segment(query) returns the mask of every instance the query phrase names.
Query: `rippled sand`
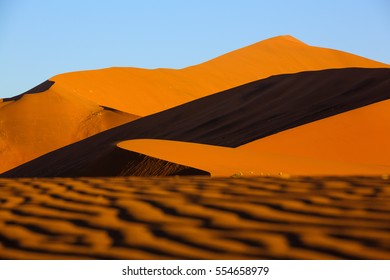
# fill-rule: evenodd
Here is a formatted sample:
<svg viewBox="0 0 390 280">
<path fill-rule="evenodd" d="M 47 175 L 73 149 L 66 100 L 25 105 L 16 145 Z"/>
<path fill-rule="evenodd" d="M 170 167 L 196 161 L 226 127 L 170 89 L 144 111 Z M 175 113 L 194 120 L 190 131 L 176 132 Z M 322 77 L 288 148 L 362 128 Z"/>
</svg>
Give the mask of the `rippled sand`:
<svg viewBox="0 0 390 280">
<path fill-rule="evenodd" d="M 285 178 L 270 177 L 252 178 L 204 178 L 200 177 L 182 178 L 127 178 L 25 179 L 0 179 L 0 258 L 5 259 L 264 259 L 390 259 L 390 180 L 386 177 L 307 177 Z"/>
</svg>

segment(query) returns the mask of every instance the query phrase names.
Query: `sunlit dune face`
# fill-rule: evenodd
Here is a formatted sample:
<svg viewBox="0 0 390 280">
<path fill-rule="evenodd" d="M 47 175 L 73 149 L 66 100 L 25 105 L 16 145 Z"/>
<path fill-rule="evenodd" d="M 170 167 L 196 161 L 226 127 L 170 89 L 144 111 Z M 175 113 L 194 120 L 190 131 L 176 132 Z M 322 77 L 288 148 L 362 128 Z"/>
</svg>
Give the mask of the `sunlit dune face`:
<svg viewBox="0 0 390 280">
<path fill-rule="evenodd" d="M 390 150 L 388 141 L 390 138 L 390 101 L 387 100 L 327 118 L 275 134 L 242 146 L 241 145 L 240 149 L 256 153 L 267 152 L 283 153 L 288 155 L 318 158 L 318 159 L 371 164 L 390 166 Z"/>
<path fill-rule="evenodd" d="M 40 93 L 26 94 L 16 101 L 7 101 L 0 111 L 0 155 L 4 160 L 0 161 L 0 173 L 41 155 L 48 152 L 83 139 L 110 128 L 127 122 L 135 119 L 138 117 L 126 113 L 110 111 L 103 108 L 89 101 L 84 100 L 76 95 L 67 93 L 62 93 L 55 85 L 50 89 Z"/>
<path fill-rule="evenodd" d="M 267 150 L 259 152 L 248 147 L 242 148 L 230 148 L 192 143 L 162 140 L 140 139 L 120 142 L 117 147 L 167 161 L 208 171 L 213 176 L 222 176 L 226 177 L 233 176 L 278 176 L 303 175 L 355 175 L 359 174 L 364 175 L 373 175 L 390 173 L 390 165 L 385 167 L 367 164 L 359 164 L 333 160 L 325 160 L 317 158 L 298 155 L 293 156 L 284 154 L 281 152 L 270 152 Z"/>
</svg>

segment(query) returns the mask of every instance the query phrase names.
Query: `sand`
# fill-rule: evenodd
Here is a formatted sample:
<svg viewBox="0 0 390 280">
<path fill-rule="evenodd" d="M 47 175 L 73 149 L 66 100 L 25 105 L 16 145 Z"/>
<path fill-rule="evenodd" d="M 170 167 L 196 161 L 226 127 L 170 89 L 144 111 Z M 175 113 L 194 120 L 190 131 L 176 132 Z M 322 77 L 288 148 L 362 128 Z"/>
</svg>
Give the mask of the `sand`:
<svg viewBox="0 0 390 280">
<path fill-rule="evenodd" d="M 106 131 L 50 153 L 1 175 L 5 177 L 44 177 L 62 176 L 66 177 L 89 176 L 102 176 L 133 175 L 126 172 L 129 165 L 142 163 L 143 159 L 134 160 L 135 154 L 116 147 L 119 142 L 134 139 L 158 139 L 190 142 L 228 147 L 237 147 L 279 132 L 359 108 L 365 108 L 390 98 L 390 69 L 377 69 L 347 68 L 345 69 L 332 69 L 274 76 L 202 98 L 162 112 L 142 118 Z M 372 142 L 363 143 L 359 150 L 365 150 L 364 155 L 375 151 L 375 138 L 387 139 L 387 123 L 383 123 L 384 129 L 372 136 Z M 381 120 L 383 111 L 374 111 L 364 123 L 374 123 Z M 342 134 L 342 131 L 334 130 L 335 135 Z M 323 174 L 330 174 L 325 169 Z M 372 165 L 376 162 L 366 162 Z M 277 169 L 287 169 L 282 166 Z M 356 118 L 357 123 L 362 119 Z"/>
<path fill-rule="evenodd" d="M 271 152 L 275 152 L 293 156 L 308 157 L 326 160 L 331 160 L 380 165 L 390 167 L 390 150 L 389 146 L 390 132 L 390 99 L 367 106 L 340 114 L 278 133 L 239 147 L 252 153 Z"/>
<path fill-rule="evenodd" d="M 390 259 L 390 181 L 377 177 L 341 177 L 251 178 L 246 179 L 218 178 L 212 179 L 192 177 L 180 178 L 120 178 L 35 179 L 0 179 L 0 259 L 7 259 Z"/>
<path fill-rule="evenodd" d="M 232 52 L 201 64 L 181 69 L 160 69 L 114 68 L 61 74 L 20 95 L 0 100 L 0 171 L 1 175 L 0 184 L 0 259 L 390 259 L 390 150 L 387 143 L 389 138 L 390 70 L 388 65 L 339 51 L 310 46 L 290 36 L 278 36 Z"/>
</svg>

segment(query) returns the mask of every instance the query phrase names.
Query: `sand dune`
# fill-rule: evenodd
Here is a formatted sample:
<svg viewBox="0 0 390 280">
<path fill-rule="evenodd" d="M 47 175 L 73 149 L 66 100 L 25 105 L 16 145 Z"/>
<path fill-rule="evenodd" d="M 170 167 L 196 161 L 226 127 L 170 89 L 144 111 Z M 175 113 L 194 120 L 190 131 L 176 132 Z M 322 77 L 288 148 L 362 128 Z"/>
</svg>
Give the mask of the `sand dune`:
<svg viewBox="0 0 390 280">
<path fill-rule="evenodd" d="M 390 190 L 388 181 L 377 177 L 332 177 L 262 178 L 237 179 L 227 178 L 119 178 L 36 179 L 0 179 L 0 259 L 7 259 L 390 259 Z"/>
<path fill-rule="evenodd" d="M 255 152 L 251 149 L 231 148 L 216 146 L 193 143 L 163 140 L 141 139 L 136 140 L 130 140 L 118 143 L 118 147 L 124 149 L 151 157 L 209 172 L 213 176 L 260 176 L 269 175 L 273 176 L 308 175 L 337 175 L 337 176 L 390 174 L 390 165 L 384 166 L 333 161 L 320 160 L 317 158 L 311 158 L 300 156 L 291 156 L 279 153 L 261 152 Z M 157 161 L 156 168 L 157 168 L 159 163 Z"/>
<path fill-rule="evenodd" d="M 117 67 L 98 70 L 75 72 L 58 75 L 50 79 L 60 85 L 65 92 L 75 93 L 93 101 L 98 104 L 103 105 L 140 116 L 144 116 L 176 106 L 192 100 L 273 75 L 323 69 L 355 67 L 372 68 L 390 67 L 389 65 L 374 61 L 351 54 L 335 50 L 310 46 L 290 36 L 277 36 L 234 51 L 200 64 L 181 69 L 146 69 L 123 67 Z"/>
<path fill-rule="evenodd" d="M 80 140 L 105 130 L 121 124 L 126 123 L 137 118 L 137 116 L 96 105 L 92 102 L 73 94 L 65 93 L 55 84 L 47 83 L 48 87 L 39 93 L 34 93 L 34 91 L 30 91 L 25 94 L 12 98 L 4 100 L 3 105 L 0 109 L 0 173 L 5 171 L 44 154 Z"/>
<path fill-rule="evenodd" d="M 0 164 L 0 172 L 6 171 L 34 158 L 102 131 L 133 120 L 140 116 L 144 116 L 170 108 L 201 97 L 276 74 L 333 68 L 356 67 L 374 68 L 389 67 L 388 65 L 343 52 L 310 46 L 290 36 L 278 36 L 237 50 L 200 64 L 182 69 L 163 69 L 115 68 L 67 73 L 58 75 L 27 92 L 18 96 L 0 101 L 0 155 L 4 160 Z M 101 110 L 102 108 L 113 108 L 120 111 Z M 119 111 L 127 112 L 131 115 L 125 115 Z"/>
<path fill-rule="evenodd" d="M 390 167 L 390 150 L 389 146 L 390 132 L 390 100 L 386 100 L 381 102 L 350 111 L 278 133 L 242 146 L 240 148 L 252 153 L 273 152 L 281 153 L 292 156 L 310 157 L 319 159 L 372 164 L 381 165 Z"/>
<path fill-rule="evenodd" d="M 385 100 L 390 99 L 390 69 L 369 69 L 351 68 L 349 69 L 333 69 L 275 76 L 196 100 L 157 114 L 151 115 L 101 133 L 69 146 L 50 153 L 3 174 L 7 177 L 42 176 L 113 176 L 123 174 L 130 162 L 134 165 L 134 153 L 115 147 L 118 142 L 134 139 L 161 139 L 191 142 L 230 147 L 237 147 L 284 130 Z M 369 117 L 374 121 L 381 118 L 375 113 Z M 360 148 L 371 151 L 371 143 Z"/>
<path fill-rule="evenodd" d="M 275 134 L 236 148 L 230 148 L 192 143 L 162 140 L 130 140 L 118 143 L 119 147 L 151 157 L 209 172 L 213 176 L 256 176 L 268 174 L 285 176 L 294 175 L 349 175 L 390 174 L 390 151 L 388 144 L 390 137 L 390 100 L 380 102 L 343 113 Z"/>
</svg>

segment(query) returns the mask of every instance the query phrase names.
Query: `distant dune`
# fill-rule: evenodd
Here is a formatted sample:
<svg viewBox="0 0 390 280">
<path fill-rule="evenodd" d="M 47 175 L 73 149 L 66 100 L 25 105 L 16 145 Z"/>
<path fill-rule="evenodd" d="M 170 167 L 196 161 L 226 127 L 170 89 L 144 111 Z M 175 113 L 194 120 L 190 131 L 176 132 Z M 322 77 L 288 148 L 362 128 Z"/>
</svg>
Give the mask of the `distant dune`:
<svg viewBox="0 0 390 280">
<path fill-rule="evenodd" d="M 200 64 L 182 69 L 145 69 L 122 67 L 117 67 L 105 69 L 67 73 L 56 76 L 50 79 L 61 85 L 65 92 L 75 93 L 99 104 L 140 116 L 144 116 L 164 110 L 196 99 L 205 96 L 247 83 L 274 75 L 324 69 L 354 67 L 375 68 L 390 67 L 389 65 L 374 61 L 348 53 L 330 49 L 310 46 L 288 35 L 271 38 L 231 52 Z"/>
<path fill-rule="evenodd" d="M 140 157 L 136 158 L 132 152 L 121 149 L 116 146 L 119 142 L 132 139 L 161 139 L 201 143 L 229 147 L 237 147 L 282 131 L 382 101 L 390 98 L 390 69 L 372 69 L 351 68 L 347 69 L 333 69 L 275 76 L 202 98 L 153 115 L 148 116 L 109 130 L 43 156 L 3 174 L 7 177 L 71 176 L 113 176 L 122 174 L 131 175 L 125 171 L 129 165 L 136 165 L 143 161 Z M 376 144 L 373 142 L 359 148 L 369 150 Z M 381 118 L 381 110 L 378 115 L 373 114 L 370 119 L 374 121 Z M 386 137 L 387 134 L 374 137 Z M 337 134 L 343 132 L 333 131 Z M 383 126 L 389 126 L 385 122 Z"/>
<path fill-rule="evenodd" d="M 7 170 L 49 152 L 78 141 L 105 130 L 124 123 L 134 120 L 137 116 L 100 106 L 75 94 L 65 93 L 55 84 L 50 84 L 49 88 L 40 93 L 30 92 L 17 97 L 8 99 L 2 103 L 5 103 L 0 109 L 0 154 L 0 172 Z"/>
<path fill-rule="evenodd" d="M 0 161 L 0 172 L 6 171 L 35 158 L 105 130 L 160 111 L 212 94 L 253 81 L 280 74 L 322 69 L 354 67 L 375 68 L 390 67 L 388 65 L 343 52 L 334 50 L 310 46 L 290 36 L 278 36 L 237 50 L 200 64 L 182 69 L 163 69 L 115 68 L 67 73 L 58 75 L 33 89 L 13 98 L 7 98 L 0 101 L 0 157 L 4 160 Z"/>
</svg>

